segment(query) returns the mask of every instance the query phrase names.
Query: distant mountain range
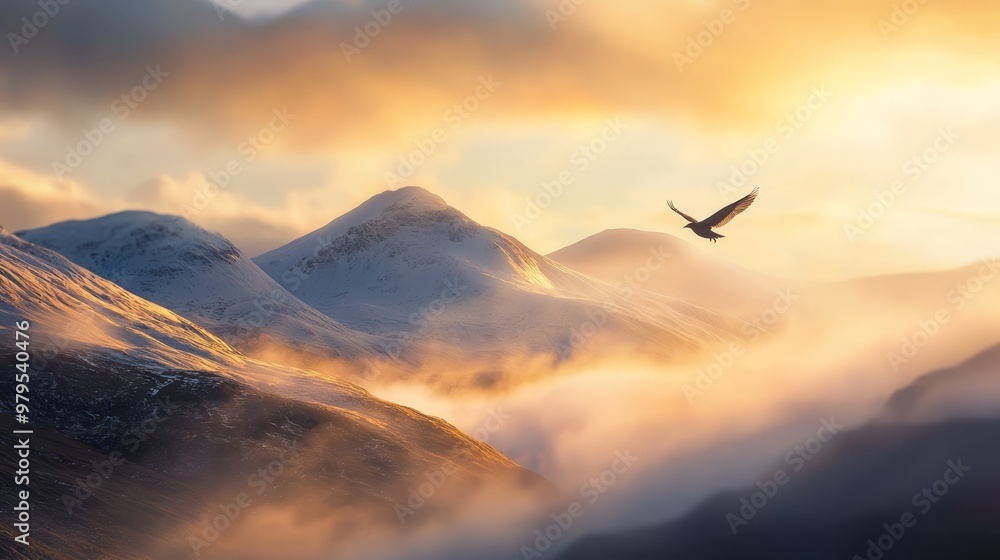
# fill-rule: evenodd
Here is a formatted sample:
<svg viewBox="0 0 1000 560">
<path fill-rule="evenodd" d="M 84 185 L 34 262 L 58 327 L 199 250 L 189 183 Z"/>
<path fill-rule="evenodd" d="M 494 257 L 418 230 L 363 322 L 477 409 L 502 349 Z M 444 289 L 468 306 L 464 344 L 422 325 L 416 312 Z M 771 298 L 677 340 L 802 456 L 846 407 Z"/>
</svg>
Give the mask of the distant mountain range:
<svg viewBox="0 0 1000 560">
<path fill-rule="evenodd" d="M 510 236 L 478 224 L 419 186 L 381 193 L 322 228 L 254 259 L 269 276 L 288 285 L 301 300 L 328 316 L 361 331 L 407 340 L 409 353 L 416 354 L 425 347 L 447 349 L 447 353 L 473 359 L 493 355 L 499 364 L 517 358 L 546 357 L 549 366 L 601 345 L 625 347 L 658 356 L 675 356 L 706 349 L 735 334 L 735 322 L 680 298 L 669 298 L 644 290 L 636 283 L 615 285 L 577 272 L 536 253 Z M 651 264 L 658 270 L 671 266 L 659 253 Z"/>
<path fill-rule="evenodd" d="M 765 276 L 730 263 L 712 255 L 708 252 L 669 234 L 628 229 L 613 229 L 600 232 L 548 255 L 551 260 L 588 275 L 609 282 L 617 282 L 634 275 L 652 256 L 663 253 L 668 255 L 667 270 L 658 274 L 654 273 L 641 285 L 644 289 L 694 302 L 714 310 L 739 316 L 760 311 L 766 300 L 773 299 L 775 289 L 787 287 L 788 281 Z"/>
<path fill-rule="evenodd" d="M 705 351 L 737 336 L 742 321 L 690 300 L 684 291 L 658 293 L 645 285 L 651 276 L 676 277 L 673 256 L 655 247 L 633 277 L 595 279 L 536 253 L 509 235 L 481 226 L 421 187 L 408 187 L 378 195 L 320 229 L 251 260 L 220 235 L 207 232 L 184 219 L 145 212 L 125 212 L 91 220 L 66 222 L 18 233 L 22 238 L 50 248 L 106 279 L 194 321 L 243 352 L 266 356 L 272 350 L 308 357 L 372 364 L 391 374 L 412 376 L 412 369 L 445 361 L 456 370 L 447 382 L 483 387 L 506 381 L 504 372 L 535 364 L 539 370 L 570 360 L 610 351 L 643 353 L 655 357 L 682 357 Z"/>
</svg>

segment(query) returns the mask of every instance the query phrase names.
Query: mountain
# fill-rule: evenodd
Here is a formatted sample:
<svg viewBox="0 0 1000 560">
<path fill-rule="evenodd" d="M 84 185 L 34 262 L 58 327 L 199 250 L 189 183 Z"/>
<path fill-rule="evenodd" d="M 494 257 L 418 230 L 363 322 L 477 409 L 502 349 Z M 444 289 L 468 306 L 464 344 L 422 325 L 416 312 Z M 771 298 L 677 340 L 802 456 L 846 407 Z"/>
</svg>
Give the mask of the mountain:
<svg viewBox="0 0 1000 560">
<path fill-rule="evenodd" d="M 996 342 L 995 334 L 1000 325 L 1000 260 L 992 259 L 951 270 L 885 275 L 838 281 L 819 281 L 770 277 L 739 267 L 714 256 L 712 251 L 665 234 L 621 229 L 602 232 L 548 255 L 551 259 L 588 275 L 610 281 L 623 276 L 641 265 L 655 250 L 670 254 L 663 272 L 652 276 L 643 287 L 662 294 L 669 294 L 743 320 L 753 325 L 743 331 L 747 342 L 757 341 L 757 334 L 781 335 L 781 340 L 791 348 L 812 348 L 817 355 L 827 352 L 846 360 L 850 355 L 866 360 L 891 356 L 890 367 L 894 371 L 906 370 L 911 376 L 961 360 Z M 934 338 L 916 353 L 910 349 L 913 336 Z M 845 336 L 867 342 L 857 346 L 843 343 Z"/>
<path fill-rule="evenodd" d="M 995 416 L 1000 408 L 1000 345 L 996 345 L 955 366 L 935 371 L 922 376 L 906 387 L 893 394 L 886 405 L 885 419 L 891 421 L 922 422 L 952 418 L 977 418 Z"/>
<path fill-rule="evenodd" d="M 0 317 L 4 318 L 3 328 L 8 328 L 16 322 L 29 319 L 35 334 L 54 351 L 96 349 L 122 362 L 176 368 L 195 369 L 208 365 L 219 367 L 237 367 L 246 364 L 244 357 L 220 339 L 169 310 L 148 302 L 76 265 L 57 253 L 0 230 Z"/>
<path fill-rule="evenodd" d="M 786 286 L 779 281 L 726 262 L 691 244 L 669 234 L 628 229 L 608 229 L 547 255 L 549 259 L 590 276 L 610 282 L 619 281 L 643 265 L 651 255 L 662 252 L 670 255 L 664 273 L 655 275 L 642 285 L 645 289 L 695 302 L 699 302 L 711 309 L 730 313 L 739 316 L 751 311 L 759 311 L 761 303 L 774 297 L 774 289 Z"/>
<path fill-rule="evenodd" d="M 420 526 L 460 510 L 472 491 L 495 489 L 553 494 L 552 488 L 538 476 L 522 469 L 495 450 L 442 421 L 376 398 L 357 386 L 338 380 L 335 372 L 301 370 L 248 359 L 216 337 L 174 313 L 118 287 L 49 250 L 0 231 L 0 336 L 13 342 L 15 325 L 27 320 L 30 398 L 27 428 L 32 428 L 32 550 L 24 551 L 8 537 L 0 545 L 4 558 L 193 558 L 192 542 L 243 492 L 252 496 L 254 510 L 247 510 L 243 526 L 230 519 L 234 528 L 207 543 L 233 557 L 250 558 L 266 553 L 254 549 L 255 519 L 268 519 L 270 529 L 294 531 L 296 524 L 285 519 L 307 519 L 325 538 L 315 545 L 328 552 L 336 549 L 343 530 L 362 519 L 368 528 L 399 529 L 397 504 L 410 502 L 411 490 L 445 467 L 448 473 L 413 524 Z M 0 426 L 15 427 L 13 398 L 0 403 Z M 12 343 L 0 353 L 0 365 L 14 372 L 18 351 Z M 3 479 L 0 494 L 5 503 L 16 503 L 13 477 Z M 14 394 L 14 376 L 0 378 L 0 390 Z M 5 445 L 4 462 L 13 461 L 13 449 Z M 305 557 L 313 552 L 292 551 L 292 557 Z M 3 536 L 12 537 L 9 523 Z"/>
<path fill-rule="evenodd" d="M 162 549 L 169 539 L 149 535 L 142 528 L 159 529 L 183 527 L 195 535 L 199 528 L 184 514 L 208 507 L 201 498 L 179 481 L 130 461 L 117 466 L 113 476 L 103 481 L 95 498 L 86 502 L 85 516 L 68 513 L 61 499 L 64 494 L 73 498 L 75 479 L 84 479 L 93 473 L 93 465 L 107 460 L 107 456 L 99 450 L 45 428 L 34 426 L 30 441 L 33 473 L 30 477 L 31 518 L 30 547 L 13 543 L 18 534 L 9 523 L 0 529 L 0 554 L 11 560 L 47 560 L 69 558 L 140 558 L 151 549 Z M 25 428 L 7 414 L 0 414 L 0 428 L 7 433 Z M 5 480 L 0 486 L 0 494 L 7 503 L 18 504 L 14 486 Z M 0 449 L 0 456 L 6 464 L 16 464 L 18 452 L 9 445 Z M 119 515 L 129 519 L 127 523 L 113 521 Z M 149 500 L 134 500 L 128 496 L 145 496 Z"/>
<path fill-rule="evenodd" d="M 1000 495 L 1000 485 L 992 474 L 1000 465 L 1000 420 L 957 421 L 923 426 L 872 426 L 837 437 L 769 499 L 757 485 L 716 495 L 675 521 L 620 533 L 585 537 L 556 558 L 563 560 L 626 558 L 634 560 L 714 558 L 722 560 L 747 558 L 832 560 L 840 558 L 905 558 L 915 560 L 933 560 L 941 558 L 986 559 L 999 557 L 1000 541 L 989 514 Z M 792 472 L 784 462 L 773 471 L 761 474 L 760 482 L 766 486 L 779 469 Z M 932 494 L 935 483 L 947 495 Z M 969 468 L 960 479 L 951 466 L 960 471 Z M 754 498 L 760 507 L 746 506 Z M 932 499 L 924 498 L 923 491 L 930 491 Z M 732 522 L 730 515 L 747 523 Z M 905 514 L 909 527 L 902 527 Z M 945 475 L 954 485 L 945 485 Z"/>
<path fill-rule="evenodd" d="M 791 452 L 772 470 L 759 474 L 758 484 L 714 495 L 686 514 L 668 522 L 614 534 L 585 536 L 556 557 L 560 560 L 585 560 L 614 557 L 640 560 L 666 558 L 767 558 L 776 560 L 858 558 L 900 558 L 927 560 L 948 557 L 985 560 L 1000 557 L 1000 541 L 990 514 L 1000 496 L 1000 481 L 992 474 L 1000 468 L 1000 409 L 997 405 L 996 347 L 955 368 L 929 374 L 894 394 L 877 421 L 833 437 L 805 461 Z M 779 487 L 778 470 L 788 476 Z M 962 403 L 974 403 L 973 410 L 965 410 Z M 984 388 L 991 396 L 983 399 Z"/>
<path fill-rule="evenodd" d="M 273 280 L 221 235 L 209 232 L 180 217 L 133 211 L 128 211 L 86 221 L 69 221 L 16 234 L 24 239 L 56 251 L 81 266 L 145 299 L 159 304 L 202 326 L 241 350 L 252 353 L 260 349 L 285 348 L 300 354 L 324 357 L 355 358 L 369 355 L 375 343 L 369 336 L 354 332 L 304 304 Z"/>
<path fill-rule="evenodd" d="M 59 354 L 30 380 L 32 400 L 41 404 L 31 410 L 29 427 L 14 423 L 13 400 L 0 404 L 0 427 L 31 430 L 32 550 L 47 551 L 26 558 L 195 558 L 191 538 L 203 538 L 205 527 L 243 492 L 252 498 L 253 510 L 246 510 L 246 527 L 235 526 L 217 542 L 208 537 L 209 550 L 232 546 L 241 551 L 220 557 L 253 558 L 251 546 L 239 543 L 253 534 L 252 515 L 275 517 L 271 530 L 295 532 L 295 522 L 282 522 L 283 515 L 305 518 L 326 537 L 319 546 L 331 554 L 339 548 L 337 533 L 364 518 L 368 530 L 382 529 L 390 536 L 400 525 L 396 504 L 411 504 L 410 490 L 426 483 L 431 472 L 441 480 L 425 507 L 413 507 L 406 528 L 419 527 L 460 512 L 466 499 L 478 492 L 495 491 L 555 494 L 543 479 L 522 469 L 496 451 L 439 420 L 375 398 L 355 387 L 342 387 L 340 403 L 328 405 L 285 398 L 234 378 L 239 370 L 223 372 L 151 369 L 117 362 L 93 352 Z M 8 523 L 0 549 L 4 558 L 19 558 Z M 15 504 L 16 488 L 11 477 L 0 483 L 0 495 L 6 503 Z M 314 557 L 290 545 L 286 557 Z M 13 371 L 14 355 L 1 355 L 0 364 Z M 8 444 L 0 453 L 13 465 L 15 450 Z M 13 393 L 13 377 L 0 380 L 0 389 Z"/>
<path fill-rule="evenodd" d="M 310 306 L 352 328 L 396 338 L 397 348 L 388 353 L 403 356 L 418 354 L 416 348 L 445 347 L 445 354 L 494 356 L 497 361 L 543 356 L 551 363 L 599 346 L 634 348 L 661 356 L 674 356 L 706 348 L 728 337 L 735 327 L 725 318 L 681 299 L 664 297 L 640 289 L 635 282 L 613 285 L 572 270 L 530 250 L 511 236 L 480 225 L 421 187 L 409 187 L 381 193 L 322 228 L 254 259 L 256 264 Z"/>
</svg>

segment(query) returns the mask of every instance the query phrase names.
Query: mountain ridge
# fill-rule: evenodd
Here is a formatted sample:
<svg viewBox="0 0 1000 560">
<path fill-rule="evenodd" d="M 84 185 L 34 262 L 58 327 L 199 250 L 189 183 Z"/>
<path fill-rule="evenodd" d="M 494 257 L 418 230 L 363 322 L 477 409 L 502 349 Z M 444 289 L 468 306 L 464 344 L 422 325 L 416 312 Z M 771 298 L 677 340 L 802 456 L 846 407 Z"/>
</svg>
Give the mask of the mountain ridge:
<svg viewBox="0 0 1000 560">
<path fill-rule="evenodd" d="M 55 250 L 76 263 L 142 297 L 160 304 L 196 322 L 245 351 L 276 344 L 328 357 L 355 358 L 371 355 L 374 340 L 351 330 L 307 306 L 265 274 L 237 248 L 221 235 L 202 229 L 184 218 L 141 211 L 125 211 L 94 219 L 62 222 L 47 227 L 18 232 L 22 238 Z"/>
<path fill-rule="evenodd" d="M 408 187 L 379 194 L 313 232 L 253 259 L 274 280 L 283 282 L 308 305 L 354 329 L 392 338 L 406 337 L 406 349 L 416 353 L 423 339 L 448 346 L 459 353 L 499 354 L 516 360 L 543 357 L 557 363 L 605 340 L 609 345 L 638 346 L 658 356 L 703 350 L 725 339 L 735 330 L 729 319 L 678 299 L 647 292 L 639 286 L 618 286 L 583 274 L 536 253 L 515 238 L 479 224 L 421 187 Z M 582 327 L 594 332 L 582 338 L 574 330 Z"/>
</svg>

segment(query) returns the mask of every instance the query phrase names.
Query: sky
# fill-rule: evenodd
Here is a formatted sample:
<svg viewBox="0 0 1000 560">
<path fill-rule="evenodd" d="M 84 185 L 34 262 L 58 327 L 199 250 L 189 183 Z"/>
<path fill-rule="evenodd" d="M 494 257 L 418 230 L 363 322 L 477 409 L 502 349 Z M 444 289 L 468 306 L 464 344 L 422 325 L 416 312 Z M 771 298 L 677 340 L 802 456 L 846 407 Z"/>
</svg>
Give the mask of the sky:
<svg viewBox="0 0 1000 560">
<path fill-rule="evenodd" d="M 779 0 L 562 1 L 356 0 L 175 0 L 77 0 L 45 15 L 34 1 L 5 2 L 0 11 L 7 43 L 0 51 L 0 224 L 12 231 L 133 208 L 180 215 L 224 235 L 252 257 L 320 227 L 382 190 L 421 185 L 483 224 L 513 235 L 540 253 L 548 253 L 607 228 L 631 228 L 670 233 L 699 244 L 665 202 L 701 218 L 759 186 L 761 194 L 751 209 L 719 231 L 728 237 L 710 248 L 722 257 L 767 274 L 822 279 L 955 267 L 995 255 L 1000 234 L 1000 103 L 1000 8 L 989 0 L 848 0 L 820 3 Z"/>
</svg>

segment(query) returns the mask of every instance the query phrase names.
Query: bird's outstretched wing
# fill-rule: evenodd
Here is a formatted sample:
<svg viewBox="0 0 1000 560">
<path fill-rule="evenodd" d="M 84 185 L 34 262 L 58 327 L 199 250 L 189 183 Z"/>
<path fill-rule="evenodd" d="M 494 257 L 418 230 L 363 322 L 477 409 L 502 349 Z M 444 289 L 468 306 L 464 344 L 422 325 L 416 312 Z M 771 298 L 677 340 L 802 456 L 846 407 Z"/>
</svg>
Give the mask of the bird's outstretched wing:
<svg viewBox="0 0 1000 560">
<path fill-rule="evenodd" d="M 697 220 L 679 210 L 673 205 L 672 201 L 668 201 L 668 204 L 671 209 L 683 217 L 687 220 L 692 223 L 697 223 Z"/>
<path fill-rule="evenodd" d="M 720 227 L 726 224 L 739 214 L 748 208 L 754 201 L 758 193 L 758 188 L 755 188 L 751 193 L 737 201 L 723 208 L 702 222 L 705 225 L 712 228 Z"/>
</svg>

